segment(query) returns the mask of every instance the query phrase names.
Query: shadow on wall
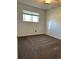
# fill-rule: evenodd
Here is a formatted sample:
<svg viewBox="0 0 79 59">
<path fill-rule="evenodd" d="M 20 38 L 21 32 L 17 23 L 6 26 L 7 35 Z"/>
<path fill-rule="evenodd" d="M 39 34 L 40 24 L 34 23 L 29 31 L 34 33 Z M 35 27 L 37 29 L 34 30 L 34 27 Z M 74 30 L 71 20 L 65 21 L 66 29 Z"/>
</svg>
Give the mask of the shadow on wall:
<svg viewBox="0 0 79 59">
<path fill-rule="evenodd" d="M 55 37 L 60 39 L 61 34 L 58 33 L 61 33 L 58 24 L 54 20 L 50 20 L 47 22 L 47 33 L 48 33 L 48 35 L 55 36 Z M 56 36 L 57 36 L 57 37 Z"/>
</svg>

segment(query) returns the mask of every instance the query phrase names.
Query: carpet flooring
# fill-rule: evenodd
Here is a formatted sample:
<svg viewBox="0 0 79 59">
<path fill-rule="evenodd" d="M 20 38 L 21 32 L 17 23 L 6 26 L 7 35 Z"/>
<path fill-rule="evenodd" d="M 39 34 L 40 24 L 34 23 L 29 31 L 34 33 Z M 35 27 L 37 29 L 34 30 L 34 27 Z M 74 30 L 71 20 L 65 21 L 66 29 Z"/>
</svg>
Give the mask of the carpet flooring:
<svg viewBox="0 0 79 59">
<path fill-rule="evenodd" d="M 61 40 L 59 39 L 57 39 L 47 35 L 41 34 L 41 35 L 27 36 L 22 37 L 18 37 L 18 59 L 61 59 Z"/>
</svg>

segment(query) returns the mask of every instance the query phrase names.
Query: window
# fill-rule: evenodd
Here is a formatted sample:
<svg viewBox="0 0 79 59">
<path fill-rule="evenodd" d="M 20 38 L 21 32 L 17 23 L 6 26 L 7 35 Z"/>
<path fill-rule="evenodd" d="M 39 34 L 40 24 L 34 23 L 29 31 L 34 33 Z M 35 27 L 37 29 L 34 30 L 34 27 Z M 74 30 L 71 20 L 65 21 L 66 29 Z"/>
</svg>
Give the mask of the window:
<svg viewBox="0 0 79 59">
<path fill-rule="evenodd" d="M 23 21 L 28 22 L 39 22 L 39 15 L 41 14 L 38 13 L 29 11 L 23 10 Z"/>
</svg>

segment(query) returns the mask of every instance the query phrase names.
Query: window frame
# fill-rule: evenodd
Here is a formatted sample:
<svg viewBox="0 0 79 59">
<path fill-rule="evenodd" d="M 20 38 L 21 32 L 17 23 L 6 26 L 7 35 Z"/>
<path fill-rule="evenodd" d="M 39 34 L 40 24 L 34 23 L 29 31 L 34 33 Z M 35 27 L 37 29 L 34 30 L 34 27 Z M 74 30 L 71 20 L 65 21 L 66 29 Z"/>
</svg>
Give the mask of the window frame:
<svg viewBox="0 0 79 59">
<path fill-rule="evenodd" d="M 38 12 L 39 15 L 36 15 L 23 12 L 22 15 L 22 21 L 24 22 L 35 23 L 39 23 L 40 19 L 40 15 Z M 38 22 L 32 21 L 24 21 L 23 18 L 23 14 L 30 15 L 32 20 L 33 20 L 33 16 L 37 16 L 38 18 Z M 30 10 L 29 12 L 31 12 Z"/>
</svg>

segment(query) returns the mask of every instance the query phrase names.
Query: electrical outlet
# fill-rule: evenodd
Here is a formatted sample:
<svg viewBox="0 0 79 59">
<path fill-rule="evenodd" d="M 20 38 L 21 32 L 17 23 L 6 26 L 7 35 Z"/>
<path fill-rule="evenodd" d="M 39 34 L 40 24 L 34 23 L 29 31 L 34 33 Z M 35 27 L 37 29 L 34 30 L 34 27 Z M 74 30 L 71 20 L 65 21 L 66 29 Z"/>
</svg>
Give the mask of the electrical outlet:
<svg viewBox="0 0 79 59">
<path fill-rule="evenodd" d="M 34 31 L 37 32 L 37 30 Z"/>
</svg>

